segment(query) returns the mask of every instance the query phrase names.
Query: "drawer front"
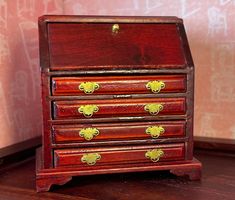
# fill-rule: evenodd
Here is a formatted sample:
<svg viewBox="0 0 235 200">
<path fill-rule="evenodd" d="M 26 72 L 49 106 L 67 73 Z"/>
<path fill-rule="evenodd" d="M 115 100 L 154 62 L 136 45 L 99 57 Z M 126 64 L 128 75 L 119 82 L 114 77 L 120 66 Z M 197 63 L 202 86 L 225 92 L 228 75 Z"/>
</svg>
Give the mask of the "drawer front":
<svg viewBox="0 0 235 200">
<path fill-rule="evenodd" d="M 107 77 L 52 77 L 52 94 L 56 96 L 65 95 L 85 95 L 108 94 L 142 94 L 161 93 L 182 92 L 186 91 L 186 75 L 170 75 L 166 76 L 129 76 Z"/>
<path fill-rule="evenodd" d="M 103 68 L 119 68 L 123 66 L 131 68 L 139 66 L 144 69 L 145 65 L 155 65 L 155 68 L 162 64 L 162 67 L 177 67 L 173 65 L 181 65 L 182 68 L 185 64 L 185 58 L 182 51 L 183 47 L 180 38 L 179 32 L 176 24 L 140 24 L 142 23 L 128 24 L 122 23 L 118 25 L 118 31 L 113 30 L 117 25 L 110 23 L 48 23 L 48 36 L 50 56 L 50 64 L 52 69 L 69 68 L 86 69 L 99 68 L 99 66 Z"/>
<path fill-rule="evenodd" d="M 166 161 L 174 161 L 183 160 L 185 157 L 185 148 L 183 142 L 178 144 L 157 145 L 139 146 L 120 147 L 106 148 L 94 148 L 78 149 L 54 150 L 54 163 L 55 167 L 74 167 L 83 169 L 92 168 L 96 168 L 99 166 L 111 166 L 120 164 L 124 165 L 126 164 L 130 165 L 135 163 L 152 164 L 156 165 L 161 162 Z"/>
<path fill-rule="evenodd" d="M 132 99 L 112 100 L 114 99 L 108 100 L 91 100 L 83 101 L 85 100 L 77 101 L 55 101 L 53 104 L 54 115 L 54 119 L 67 119 L 71 118 L 82 119 L 87 118 L 118 117 L 141 116 L 146 116 L 169 115 L 180 115 L 185 114 L 186 111 L 185 98 L 150 98 L 148 99 Z"/>
<path fill-rule="evenodd" d="M 163 121 L 161 122 L 149 122 L 129 123 L 125 123 L 119 124 L 115 123 L 105 124 L 81 125 L 52 125 L 52 131 L 53 139 L 54 143 L 79 143 L 86 142 L 113 141 L 149 139 L 167 138 L 178 137 L 183 137 L 185 134 L 185 128 L 186 122 L 182 121 L 176 121 L 169 122 Z"/>
</svg>

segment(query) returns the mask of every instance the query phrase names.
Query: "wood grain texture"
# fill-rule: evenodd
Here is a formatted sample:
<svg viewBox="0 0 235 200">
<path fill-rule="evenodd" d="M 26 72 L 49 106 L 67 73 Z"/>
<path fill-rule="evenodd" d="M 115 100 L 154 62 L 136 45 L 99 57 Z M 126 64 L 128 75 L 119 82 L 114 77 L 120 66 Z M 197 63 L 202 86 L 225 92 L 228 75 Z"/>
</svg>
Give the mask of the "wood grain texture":
<svg viewBox="0 0 235 200">
<path fill-rule="evenodd" d="M 169 170 L 173 173 L 180 176 L 187 175 L 193 180 L 199 179 L 201 175 L 201 163 L 193 158 L 193 122 L 194 90 L 194 67 L 182 21 L 177 18 L 165 17 L 165 24 L 162 17 L 132 17 L 99 17 L 45 16 L 40 19 L 41 33 L 41 53 L 44 49 L 46 54 L 41 54 L 41 61 L 42 73 L 44 77 L 43 82 L 44 119 L 44 141 L 41 159 L 39 152 L 37 163 L 37 191 L 44 191 L 49 190 L 52 184 L 63 184 L 70 180 L 72 176 L 158 170 Z M 166 126 L 165 134 L 155 140 L 145 133 L 146 127 L 153 124 Z M 165 152 L 160 162 L 154 163 L 145 157 L 146 151 L 161 147 Z M 165 82 L 165 87 L 158 94 L 154 94 L 146 88 L 146 83 L 153 80 L 160 80 Z M 99 128 L 99 133 L 90 141 L 85 141 L 79 134 L 80 130 L 88 127 Z M 101 157 L 94 166 L 88 166 L 80 160 L 85 153 L 101 153 Z M 100 86 L 91 94 L 86 94 L 78 89 L 82 82 L 94 82 Z M 154 107 L 151 114 L 146 106 L 152 104 L 162 104 L 163 108 L 158 114 Z M 112 32 L 112 25 L 118 23 L 120 30 L 116 33 Z M 91 104 L 96 112 L 90 112 Z M 84 89 L 84 83 L 80 90 Z"/>
<path fill-rule="evenodd" d="M 57 184 L 57 182 L 53 182 L 55 176 L 56 177 L 64 177 L 77 176 L 96 174 L 109 174 L 114 173 L 135 172 L 150 171 L 163 170 L 167 170 L 180 171 L 182 176 L 186 175 L 192 171 L 196 171 L 194 170 L 200 171 L 201 169 L 201 164 L 198 160 L 194 159 L 191 161 L 186 161 L 188 162 L 182 161 L 166 162 L 162 162 L 162 165 L 148 165 L 144 166 L 140 164 L 136 164 L 132 166 L 130 166 L 116 165 L 117 168 L 109 168 L 108 171 L 105 167 L 104 169 L 100 168 L 95 170 L 82 170 L 78 168 L 74 167 L 75 168 L 63 168 L 45 169 L 41 168 L 40 149 L 37 152 L 37 161 L 36 165 L 37 169 L 37 180 L 41 180 L 39 179 L 45 180 L 45 184 L 49 184 L 47 188 L 44 184 L 44 188 L 38 188 L 40 187 L 36 188 L 41 191 L 48 191 L 48 190 L 53 184 Z M 181 173 L 184 171 L 188 172 L 186 173 Z"/>
<path fill-rule="evenodd" d="M 54 178 L 50 179 L 44 178 L 46 179 L 42 178 L 38 178 L 36 181 L 36 188 L 37 192 L 40 192 L 49 191 L 53 183 L 54 184 L 59 185 L 63 185 L 70 181 L 73 178 L 69 176 L 61 176 L 57 177 L 55 176 Z"/>
<path fill-rule="evenodd" d="M 128 140 L 153 139 L 149 134 L 146 134 L 146 128 L 153 126 L 160 126 L 164 128 L 164 132 L 158 137 L 162 139 L 162 138 L 183 137 L 185 134 L 185 128 L 186 124 L 185 121 L 178 121 L 170 122 L 172 121 L 165 122 L 167 121 L 160 122 L 156 121 L 154 122 L 150 122 L 128 123 L 119 123 L 97 124 L 75 125 L 56 125 L 52 126 L 52 131 L 55 144 L 56 143 L 70 143 L 79 142 L 77 143 L 88 142 L 111 141 L 115 140 L 122 141 Z M 86 141 L 83 137 L 79 136 L 79 132 L 85 128 L 97 128 L 100 134 L 96 136 L 90 141 Z"/>
<path fill-rule="evenodd" d="M 234 153 L 228 154 L 222 153 L 219 151 L 198 151 L 196 147 L 194 155 L 202 161 L 203 165 L 203 175 L 201 181 L 190 181 L 185 177 L 178 177 L 171 174 L 167 171 L 138 172 L 126 173 L 108 174 L 88 176 L 81 176 L 75 177 L 69 182 L 62 186 L 54 185 L 49 192 L 41 193 L 35 193 L 35 161 L 34 157 L 12 164 L 3 171 L 1 171 L 0 188 L 0 199 L 5 200 L 36 200 L 40 199 L 47 200 L 56 200 L 60 199 L 67 200 L 83 200 L 87 199 L 106 200 L 115 199 L 130 200 L 134 199 L 143 200 L 159 200 L 163 199 L 186 200 L 190 199 L 195 200 L 203 199 L 218 200 L 222 198 L 225 200 L 234 200 L 235 188 L 234 182 L 235 178 L 235 160 Z M 23 173 L 24 178 L 21 177 Z"/>
<path fill-rule="evenodd" d="M 56 69 L 74 66 L 79 69 L 83 66 L 87 66 L 86 69 L 90 69 L 90 66 L 121 65 L 148 65 L 152 64 L 159 65 L 185 65 L 185 59 L 181 50 L 182 46 L 178 30 L 176 24 L 119 24 L 121 30 L 116 34 L 112 33 L 112 24 L 98 23 L 87 24 L 79 23 L 49 23 L 48 28 L 48 37 L 50 53 L 50 67 Z M 66 40 L 63 39 L 66 34 Z"/>
<path fill-rule="evenodd" d="M 161 89 L 159 93 L 173 93 L 173 92 L 177 93 L 186 91 L 186 75 L 181 75 L 161 76 L 157 75 L 155 76 L 120 76 L 114 77 L 116 76 L 108 77 L 52 77 L 52 95 L 60 96 L 63 95 L 74 95 L 78 96 L 83 95 L 92 95 L 107 94 L 105 95 L 112 94 L 112 95 L 119 94 L 149 94 L 154 93 L 150 89 L 146 88 L 147 83 L 151 81 L 161 81 L 166 85 Z M 79 89 L 79 85 L 84 82 L 94 82 L 98 84 L 99 88 L 94 91 L 94 92 L 90 94 L 86 94 Z"/>
<path fill-rule="evenodd" d="M 83 105 L 97 105 L 99 109 L 97 112 L 95 112 L 91 118 L 110 117 L 115 117 L 122 116 L 120 117 L 131 116 L 152 116 L 144 108 L 146 104 L 163 104 L 163 110 L 157 115 L 165 115 L 174 114 L 179 115 L 185 114 L 186 111 L 185 98 L 154 98 L 150 99 L 134 99 L 128 100 L 130 99 L 114 100 L 96 100 L 82 101 L 84 100 L 78 101 L 56 101 L 53 103 L 54 115 L 54 119 L 65 119 L 73 118 L 82 119 L 87 118 L 81 113 L 77 110 Z"/>
<path fill-rule="evenodd" d="M 42 96 L 41 100 L 43 109 L 42 111 L 43 116 L 42 139 L 42 144 L 45 148 L 42 149 L 42 157 L 44 161 L 43 164 L 45 168 L 49 168 L 52 167 L 52 163 L 53 157 L 51 149 L 51 136 L 49 120 L 53 119 L 52 118 L 51 113 L 51 105 L 50 101 L 46 97 L 50 95 L 50 77 L 48 77 L 45 73 L 41 73 L 41 82 L 42 90 L 41 88 Z"/>
<path fill-rule="evenodd" d="M 165 145 L 159 145 L 137 146 L 129 146 L 125 147 L 119 146 L 120 147 L 100 148 L 91 148 L 77 149 L 55 150 L 54 153 L 54 159 L 55 157 L 54 166 L 57 167 L 66 167 L 71 168 L 75 167 L 82 170 L 94 170 L 102 168 L 104 166 L 108 171 L 108 168 L 115 168 L 115 165 L 122 165 L 124 168 L 126 165 L 131 167 L 134 163 L 152 165 L 157 166 L 160 162 L 165 161 L 173 161 L 184 160 L 184 144 L 167 144 Z M 87 165 L 86 163 L 82 163 L 81 160 L 82 156 L 88 153 L 97 153 L 102 157 L 97 161 L 95 165 L 91 166 Z M 154 149 L 161 149 L 165 154 L 160 158 L 158 162 L 153 162 L 148 158 L 145 157 L 145 153 L 149 150 L 153 150 Z"/>
<path fill-rule="evenodd" d="M 199 164 L 198 167 L 194 169 L 183 170 L 179 169 L 174 169 L 170 170 L 171 173 L 178 176 L 186 176 L 186 175 L 188 176 L 190 180 L 194 181 L 202 179 L 201 178 L 201 167 Z"/>
</svg>

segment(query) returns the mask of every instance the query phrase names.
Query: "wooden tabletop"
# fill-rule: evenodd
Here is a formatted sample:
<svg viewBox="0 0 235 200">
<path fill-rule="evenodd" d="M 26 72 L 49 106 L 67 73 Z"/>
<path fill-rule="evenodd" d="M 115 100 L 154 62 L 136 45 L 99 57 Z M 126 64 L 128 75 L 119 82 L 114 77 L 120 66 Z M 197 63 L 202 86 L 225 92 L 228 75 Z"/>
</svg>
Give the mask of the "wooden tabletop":
<svg viewBox="0 0 235 200">
<path fill-rule="evenodd" d="M 62 200 L 60 199 L 71 200 L 75 199 L 78 200 L 92 199 L 109 200 L 131 200 L 135 199 L 142 200 L 156 200 L 160 199 L 177 200 L 200 200 L 204 199 L 209 200 L 233 200 L 235 195 L 235 159 L 234 155 L 219 153 L 212 153 L 208 151 L 196 151 L 195 156 L 203 163 L 203 172 L 201 181 L 189 181 L 185 178 L 177 178 L 173 175 L 167 172 L 130 173 L 126 174 L 101 175 L 78 177 L 74 177 L 72 181 L 63 186 L 56 186 L 52 188 L 51 192 L 45 193 L 35 193 L 35 161 L 34 156 L 8 167 L 0 173 L 0 199 L 9 200 L 32 200 L 36 199 L 51 200 Z"/>
</svg>

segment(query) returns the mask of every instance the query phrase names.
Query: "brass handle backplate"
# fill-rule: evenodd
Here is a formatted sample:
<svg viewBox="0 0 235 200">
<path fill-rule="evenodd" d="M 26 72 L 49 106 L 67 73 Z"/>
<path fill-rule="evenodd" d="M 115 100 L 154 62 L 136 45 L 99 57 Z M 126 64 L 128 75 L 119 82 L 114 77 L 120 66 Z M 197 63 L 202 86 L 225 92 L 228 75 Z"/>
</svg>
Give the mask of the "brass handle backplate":
<svg viewBox="0 0 235 200">
<path fill-rule="evenodd" d="M 157 115 L 159 112 L 163 110 L 164 106 L 161 104 L 146 104 L 144 108 L 145 111 L 149 112 L 149 114 L 153 115 Z"/>
<path fill-rule="evenodd" d="M 117 34 L 118 33 L 120 29 L 119 24 L 113 24 L 112 28 L 112 32 L 115 34 Z"/>
<path fill-rule="evenodd" d="M 94 82 L 82 82 L 79 86 L 78 88 L 86 94 L 91 94 L 96 90 L 98 90 L 100 86 L 99 85 L 98 83 Z"/>
<path fill-rule="evenodd" d="M 155 139 L 156 139 L 165 132 L 165 129 L 161 126 L 151 126 L 149 127 L 145 130 L 146 134 L 152 135 L 150 136 Z"/>
<path fill-rule="evenodd" d="M 99 134 L 99 130 L 96 128 L 84 128 L 80 130 L 79 135 L 79 136 L 84 138 L 85 140 L 89 141 L 93 139 L 93 138 Z"/>
<path fill-rule="evenodd" d="M 154 150 L 149 150 L 145 153 L 145 157 L 149 159 L 153 162 L 158 162 L 163 155 L 164 157 L 164 151 L 161 149 L 152 149 Z"/>
<path fill-rule="evenodd" d="M 97 161 L 101 159 L 101 155 L 98 153 L 86 153 L 88 154 L 84 154 L 81 159 L 81 162 L 84 163 L 85 163 L 89 165 L 95 165 Z"/>
<path fill-rule="evenodd" d="M 78 112 L 83 114 L 84 116 L 88 118 L 91 117 L 92 117 L 92 116 L 96 111 L 97 113 L 99 109 L 97 105 L 83 105 L 78 108 Z"/>
<path fill-rule="evenodd" d="M 165 83 L 163 81 L 159 81 L 153 80 L 155 81 L 150 81 L 146 84 L 146 88 L 150 90 L 154 93 L 159 93 L 164 87 L 165 89 Z"/>
</svg>

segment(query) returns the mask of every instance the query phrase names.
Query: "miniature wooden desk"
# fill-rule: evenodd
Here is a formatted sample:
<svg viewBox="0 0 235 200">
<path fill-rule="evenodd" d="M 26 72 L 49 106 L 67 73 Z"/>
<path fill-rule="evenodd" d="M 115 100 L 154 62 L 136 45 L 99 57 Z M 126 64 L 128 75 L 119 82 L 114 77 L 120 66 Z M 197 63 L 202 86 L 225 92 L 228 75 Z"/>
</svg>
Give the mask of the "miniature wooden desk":
<svg viewBox="0 0 235 200">
<path fill-rule="evenodd" d="M 64 184 L 74 176 L 141 171 L 168 170 L 177 175 L 188 175 L 191 180 L 200 179 L 201 169 L 201 163 L 193 158 L 193 111 L 194 89 L 194 67 L 182 20 L 175 17 L 116 17 L 60 16 L 43 16 L 39 18 L 40 58 L 42 81 L 43 129 L 43 147 L 37 151 L 37 164 L 36 181 L 37 191 L 48 191 L 52 184 Z"/>
</svg>

